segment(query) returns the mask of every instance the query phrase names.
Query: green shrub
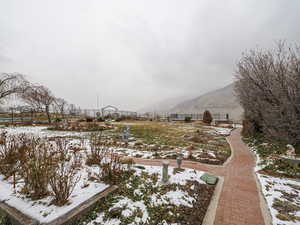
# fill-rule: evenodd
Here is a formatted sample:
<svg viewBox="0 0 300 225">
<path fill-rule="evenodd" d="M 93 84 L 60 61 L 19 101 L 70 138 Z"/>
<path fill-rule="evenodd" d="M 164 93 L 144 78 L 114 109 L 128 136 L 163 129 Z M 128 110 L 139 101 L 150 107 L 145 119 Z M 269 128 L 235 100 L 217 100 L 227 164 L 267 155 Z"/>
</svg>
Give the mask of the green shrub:
<svg viewBox="0 0 300 225">
<path fill-rule="evenodd" d="M 0 215 L 0 225 L 12 225 L 11 222 L 10 222 L 8 217 L 6 216 Z"/>
<path fill-rule="evenodd" d="M 124 119 L 121 117 L 119 117 L 115 119 L 116 122 L 120 122 Z"/>
<path fill-rule="evenodd" d="M 60 123 L 62 121 L 61 118 L 56 118 L 54 122 L 56 123 Z"/>
<path fill-rule="evenodd" d="M 192 120 L 193 119 L 189 116 L 186 116 L 184 121 L 187 123 L 191 122 Z"/>
<path fill-rule="evenodd" d="M 97 118 L 97 122 L 104 122 L 105 121 L 102 117 L 98 117 L 100 118 Z"/>
<path fill-rule="evenodd" d="M 91 117 L 86 117 L 86 122 L 93 122 L 93 118 Z"/>
</svg>

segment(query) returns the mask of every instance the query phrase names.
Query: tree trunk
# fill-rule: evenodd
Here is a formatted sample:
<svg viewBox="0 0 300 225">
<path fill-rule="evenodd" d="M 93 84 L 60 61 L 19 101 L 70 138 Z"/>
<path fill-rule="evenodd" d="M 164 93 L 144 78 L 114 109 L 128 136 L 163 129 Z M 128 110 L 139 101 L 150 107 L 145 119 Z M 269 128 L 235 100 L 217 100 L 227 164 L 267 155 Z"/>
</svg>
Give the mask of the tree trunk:
<svg viewBox="0 0 300 225">
<path fill-rule="evenodd" d="M 61 115 L 62 119 L 66 118 L 64 116 L 64 110 L 61 110 Z"/>
<path fill-rule="evenodd" d="M 45 108 L 48 120 L 49 124 L 51 124 L 51 118 L 49 110 L 49 105 L 46 105 L 46 108 Z"/>
</svg>

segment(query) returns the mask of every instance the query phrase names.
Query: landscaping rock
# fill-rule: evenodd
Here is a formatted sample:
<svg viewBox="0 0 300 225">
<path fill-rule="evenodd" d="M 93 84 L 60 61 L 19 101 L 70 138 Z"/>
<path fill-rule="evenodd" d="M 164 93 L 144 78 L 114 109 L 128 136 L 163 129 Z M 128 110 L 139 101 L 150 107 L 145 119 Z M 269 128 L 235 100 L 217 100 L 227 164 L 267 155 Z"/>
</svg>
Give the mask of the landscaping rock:
<svg viewBox="0 0 300 225">
<path fill-rule="evenodd" d="M 218 179 L 216 176 L 206 173 L 199 178 L 208 184 L 213 185 L 215 185 L 217 183 Z"/>
</svg>

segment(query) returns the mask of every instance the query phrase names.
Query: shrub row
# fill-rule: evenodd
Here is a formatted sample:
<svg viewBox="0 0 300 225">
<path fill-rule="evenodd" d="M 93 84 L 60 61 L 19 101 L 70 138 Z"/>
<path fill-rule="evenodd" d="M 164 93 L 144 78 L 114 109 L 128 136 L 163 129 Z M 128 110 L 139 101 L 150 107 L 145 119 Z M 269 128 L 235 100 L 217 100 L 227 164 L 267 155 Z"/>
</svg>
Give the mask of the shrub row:
<svg viewBox="0 0 300 225">
<path fill-rule="evenodd" d="M 24 184 L 20 192 L 33 199 L 40 199 L 53 193 L 54 199 L 53 203 L 57 205 L 61 205 L 66 204 L 79 178 L 76 174 L 77 169 L 80 164 L 80 159 L 74 151 L 75 156 L 71 157 L 67 147 L 68 143 L 65 139 L 59 138 L 55 138 L 50 141 L 45 138 L 41 138 L 24 134 L 18 135 L 8 135 L 2 132 L 0 140 L 0 173 L 5 176 L 5 179 L 13 178 L 14 189 L 17 183 L 24 183 Z"/>
</svg>

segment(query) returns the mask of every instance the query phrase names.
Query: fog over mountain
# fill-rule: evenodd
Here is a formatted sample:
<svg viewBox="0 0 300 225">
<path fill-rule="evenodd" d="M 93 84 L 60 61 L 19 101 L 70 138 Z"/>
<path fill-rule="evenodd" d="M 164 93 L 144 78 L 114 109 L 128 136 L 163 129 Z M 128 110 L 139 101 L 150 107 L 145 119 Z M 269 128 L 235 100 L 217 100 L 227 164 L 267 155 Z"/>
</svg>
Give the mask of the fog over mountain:
<svg viewBox="0 0 300 225">
<path fill-rule="evenodd" d="M 206 109 L 213 113 L 218 113 L 229 114 L 230 118 L 238 120 L 242 118 L 243 111 L 235 95 L 234 90 L 234 84 L 231 84 L 223 88 L 212 91 L 198 97 L 182 102 L 171 108 L 171 111 L 176 112 L 203 113 Z"/>
<path fill-rule="evenodd" d="M 0 1 L 0 72 L 17 72 L 25 74 L 33 82 L 38 82 L 50 88 L 55 95 L 63 98 L 84 108 L 96 108 L 98 95 L 100 106 L 111 104 L 125 110 L 137 110 L 165 99 L 172 99 L 178 96 L 197 96 L 222 87 L 234 81 L 235 66 L 243 51 L 257 47 L 270 48 L 277 39 L 300 43 L 300 12 L 300 1 L 264 0 L 230 0 L 226 1 L 196 0 L 183 1 L 179 0 L 115 0 L 111 1 L 97 0 L 53 0 L 49 1 L 31 0 L 22 1 L 16 0 Z"/>
<path fill-rule="evenodd" d="M 188 100 L 192 97 L 184 96 L 180 96 L 182 97 L 177 97 L 165 99 L 156 103 L 152 104 L 149 105 L 145 107 L 138 110 L 140 112 L 156 112 L 158 113 L 171 112 L 174 107 L 178 104 L 186 100 Z"/>
<path fill-rule="evenodd" d="M 183 100 L 181 97 L 177 98 L 169 99 L 150 106 L 141 110 L 144 112 L 155 112 L 160 113 L 164 112 L 181 113 L 203 113 L 206 109 L 214 113 L 219 113 L 226 114 L 228 113 L 231 119 L 240 120 L 242 116 L 243 111 L 235 95 L 234 90 L 234 82 L 233 84 L 228 85 L 223 88 L 208 92 L 208 93 L 201 95 L 197 97 L 189 98 L 185 97 Z"/>
</svg>

